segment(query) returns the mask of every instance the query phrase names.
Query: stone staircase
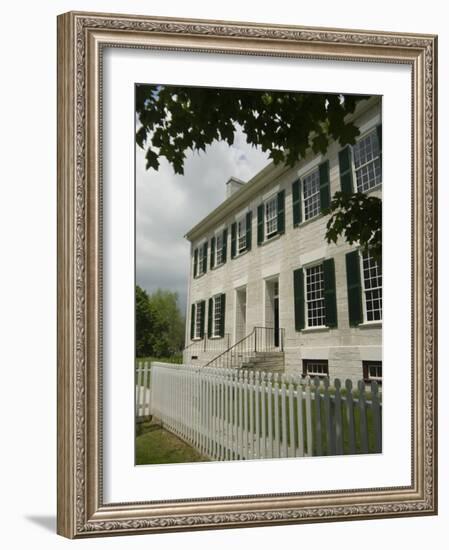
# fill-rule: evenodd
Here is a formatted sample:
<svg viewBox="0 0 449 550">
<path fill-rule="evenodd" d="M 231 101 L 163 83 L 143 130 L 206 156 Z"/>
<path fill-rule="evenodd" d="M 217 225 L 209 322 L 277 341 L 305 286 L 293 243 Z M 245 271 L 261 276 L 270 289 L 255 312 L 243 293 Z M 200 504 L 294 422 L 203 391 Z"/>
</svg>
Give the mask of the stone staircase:
<svg viewBox="0 0 449 550">
<path fill-rule="evenodd" d="M 257 370 L 267 372 L 283 372 L 285 368 L 284 353 L 280 351 L 271 351 L 269 352 L 254 352 L 241 366 L 242 369 L 253 370 Z"/>
</svg>

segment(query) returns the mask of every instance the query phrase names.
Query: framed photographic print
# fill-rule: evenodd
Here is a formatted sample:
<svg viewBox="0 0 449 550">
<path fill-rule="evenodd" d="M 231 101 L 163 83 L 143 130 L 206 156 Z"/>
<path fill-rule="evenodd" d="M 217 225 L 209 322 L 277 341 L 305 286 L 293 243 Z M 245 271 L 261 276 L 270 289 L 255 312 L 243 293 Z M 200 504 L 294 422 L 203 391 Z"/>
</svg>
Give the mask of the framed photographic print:
<svg viewBox="0 0 449 550">
<path fill-rule="evenodd" d="M 70 12 L 58 18 L 58 533 L 73 538 L 91 536 L 435 514 L 437 510 L 436 416 L 436 36 Z"/>
</svg>

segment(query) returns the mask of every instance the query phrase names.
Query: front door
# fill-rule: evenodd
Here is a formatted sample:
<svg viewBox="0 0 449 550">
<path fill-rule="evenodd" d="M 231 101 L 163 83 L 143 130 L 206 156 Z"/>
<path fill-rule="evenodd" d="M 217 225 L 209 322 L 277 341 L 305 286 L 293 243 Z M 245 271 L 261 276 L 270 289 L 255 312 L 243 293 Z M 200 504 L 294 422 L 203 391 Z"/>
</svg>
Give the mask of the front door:
<svg viewBox="0 0 449 550">
<path fill-rule="evenodd" d="M 235 339 L 235 343 L 243 339 L 246 335 L 246 288 L 236 290 L 236 324 Z"/>
<path fill-rule="evenodd" d="M 273 315 L 274 313 L 274 346 L 278 348 L 280 343 L 279 332 L 279 284 L 277 280 L 274 284 L 273 309 L 274 308 Z"/>
</svg>

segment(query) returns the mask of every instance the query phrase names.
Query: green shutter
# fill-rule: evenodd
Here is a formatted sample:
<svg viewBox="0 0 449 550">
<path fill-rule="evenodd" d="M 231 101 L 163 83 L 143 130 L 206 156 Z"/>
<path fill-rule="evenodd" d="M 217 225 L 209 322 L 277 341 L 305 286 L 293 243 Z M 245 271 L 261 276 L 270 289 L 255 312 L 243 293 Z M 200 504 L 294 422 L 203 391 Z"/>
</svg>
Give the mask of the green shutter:
<svg viewBox="0 0 449 550">
<path fill-rule="evenodd" d="M 334 258 L 323 261 L 324 294 L 325 305 L 326 323 L 327 326 L 333 328 L 337 327 L 337 312 L 336 291 Z"/>
<path fill-rule="evenodd" d="M 192 304 L 191 307 L 191 317 L 190 334 L 190 338 L 192 341 L 195 335 L 195 304 Z"/>
<path fill-rule="evenodd" d="M 252 238 L 252 213 L 251 211 L 246 214 L 246 250 L 251 250 Z"/>
<path fill-rule="evenodd" d="M 302 268 L 293 271 L 294 287 L 294 305 L 295 325 L 295 329 L 298 331 L 304 329 L 305 325 L 305 317 L 304 282 L 304 277 Z"/>
<path fill-rule="evenodd" d="M 201 318 L 200 327 L 200 338 L 202 339 L 204 338 L 205 320 L 205 302 L 204 300 L 199 303 L 200 311 L 200 320 Z"/>
<path fill-rule="evenodd" d="M 285 191 L 281 190 L 277 195 L 277 233 L 281 234 L 285 232 Z"/>
<path fill-rule="evenodd" d="M 220 312 L 221 310 L 220 325 L 220 336 L 224 338 L 225 332 L 225 319 L 226 299 L 226 295 L 223 293 L 220 298 L 221 298 L 221 307 Z"/>
<path fill-rule="evenodd" d="M 351 148 L 347 146 L 339 152 L 339 165 L 340 173 L 341 191 L 347 193 L 352 193 L 354 192 L 352 172 L 352 159 Z"/>
<path fill-rule="evenodd" d="M 193 276 L 196 277 L 198 273 L 198 249 L 197 247 L 194 251 L 194 267 Z"/>
<path fill-rule="evenodd" d="M 293 223 L 294 227 L 300 224 L 302 220 L 302 216 L 301 193 L 301 183 L 300 179 L 299 179 L 292 183 L 292 195 Z"/>
<path fill-rule="evenodd" d="M 215 265 L 215 245 L 216 241 L 215 236 L 211 239 L 210 258 L 210 268 L 213 269 Z"/>
<path fill-rule="evenodd" d="M 363 321 L 362 298 L 362 292 L 360 274 L 360 259 L 358 251 L 354 251 L 346 254 L 346 271 L 347 281 L 348 303 L 349 322 L 350 326 L 357 326 Z"/>
<path fill-rule="evenodd" d="M 236 236 L 237 226 L 235 221 L 231 226 L 231 259 L 235 258 L 236 254 Z"/>
<path fill-rule="evenodd" d="M 208 245 L 207 241 L 206 241 L 203 246 L 203 273 L 206 273 L 207 271 L 207 257 Z"/>
<path fill-rule="evenodd" d="M 225 229 L 223 230 L 222 241 L 222 263 L 225 263 L 227 259 L 227 236 L 228 232 L 227 229 Z"/>
<path fill-rule="evenodd" d="M 319 165 L 320 192 L 320 206 L 322 210 L 329 208 L 330 204 L 330 189 L 329 166 L 329 161 L 325 161 Z"/>
<path fill-rule="evenodd" d="M 263 243 L 264 239 L 264 205 L 263 203 L 258 206 L 257 211 L 257 244 L 260 245 Z"/>
<path fill-rule="evenodd" d="M 208 304 L 208 317 L 207 332 L 208 338 L 211 338 L 212 334 L 213 311 L 213 299 L 209 297 Z"/>
<path fill-rule="evenodd" d="M 381 179 L 382 182 L 382 124 L 378 124 L 376 128 L 378 141 L 379 146 L 380 158 Z"/>
</svg>

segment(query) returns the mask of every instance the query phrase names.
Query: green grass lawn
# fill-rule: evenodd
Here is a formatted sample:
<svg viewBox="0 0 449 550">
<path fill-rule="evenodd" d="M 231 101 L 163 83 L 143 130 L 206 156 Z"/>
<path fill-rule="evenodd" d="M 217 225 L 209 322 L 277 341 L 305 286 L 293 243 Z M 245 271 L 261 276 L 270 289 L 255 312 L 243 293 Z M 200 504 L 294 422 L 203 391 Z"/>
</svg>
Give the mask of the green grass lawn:
<svg viewBox="0 0 449 550">
<path fill-rule="evenodd" d="M 181 352 L 168 357 L 156 357 L 152 356 L 144 357 L 140 357 L 136 358 L 136 363 L 139 362 L 160 362 L 167 363 L 178 364 L 182 363 L 183 356 Z"/>
<path fill-rule="evenodd" d="M 138 434 L 136 438 L 136 465 L 199 462 L 209 461 L 209 459 L 201 454 L 174 435 L 160 427 L 159 425 L 148 422 L 138 426 Z"/>
</svg>

